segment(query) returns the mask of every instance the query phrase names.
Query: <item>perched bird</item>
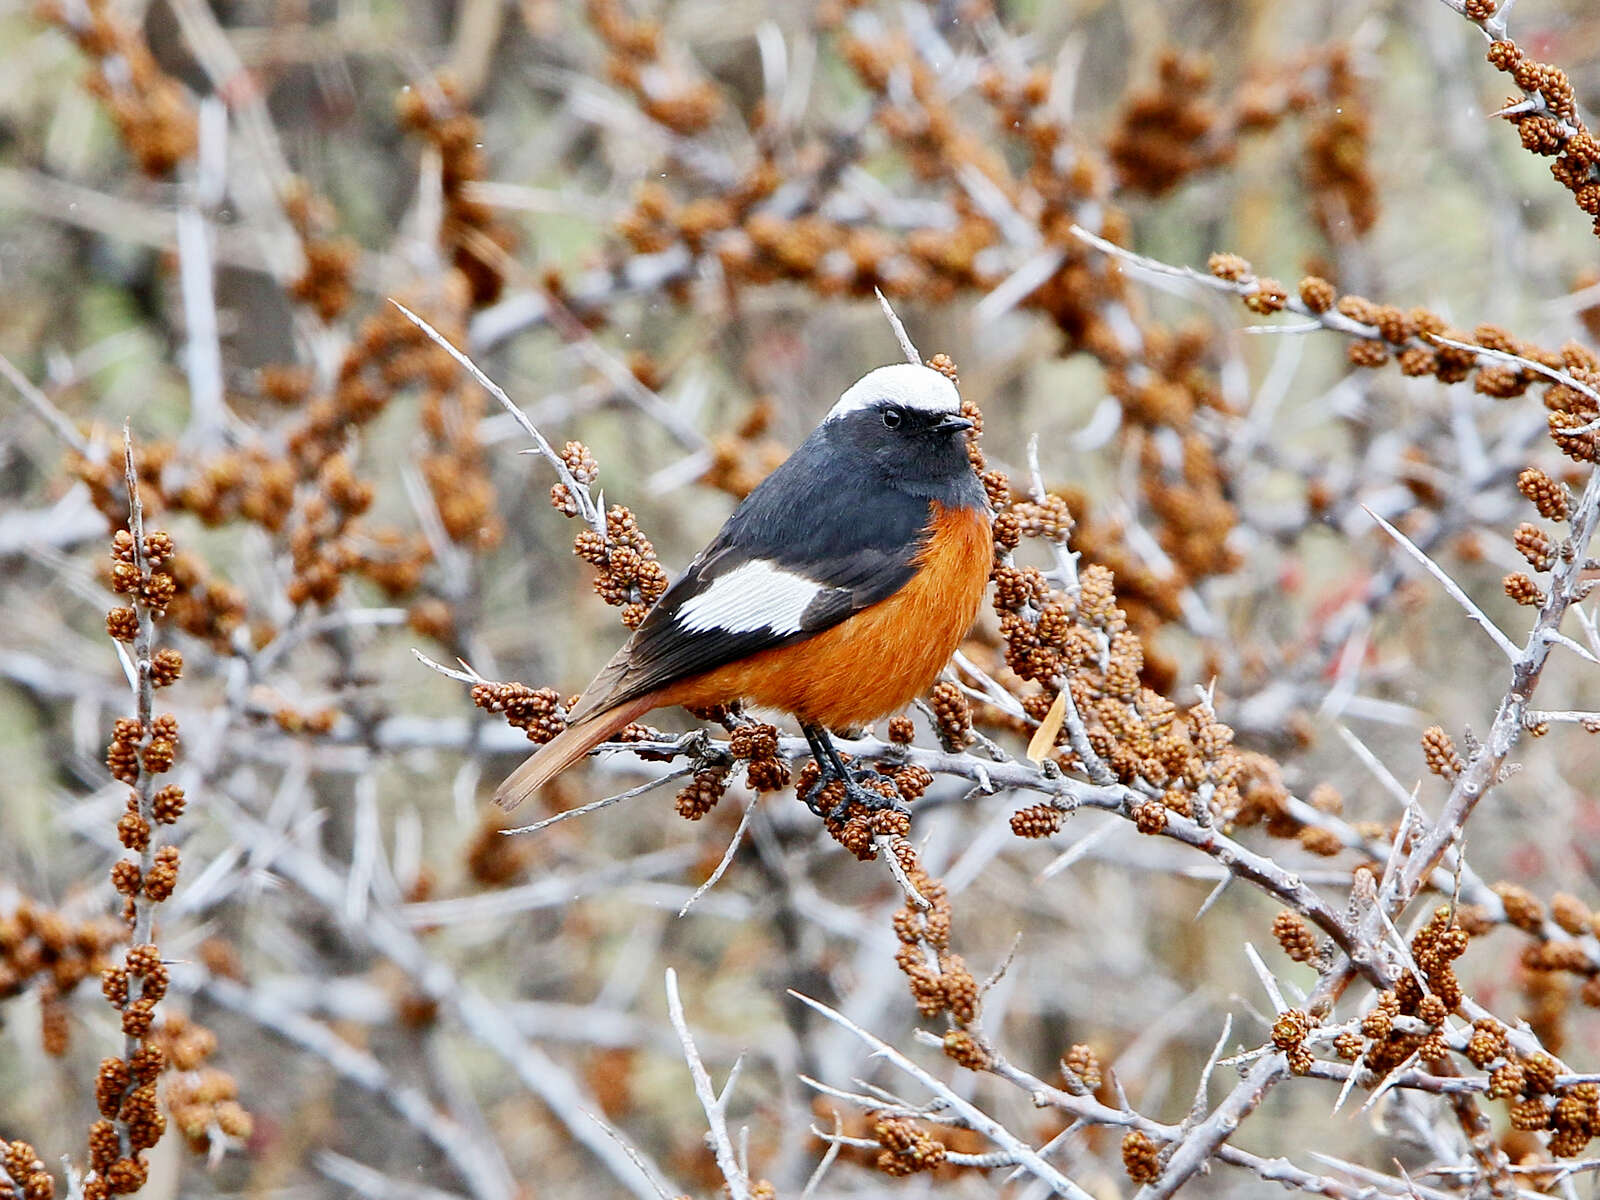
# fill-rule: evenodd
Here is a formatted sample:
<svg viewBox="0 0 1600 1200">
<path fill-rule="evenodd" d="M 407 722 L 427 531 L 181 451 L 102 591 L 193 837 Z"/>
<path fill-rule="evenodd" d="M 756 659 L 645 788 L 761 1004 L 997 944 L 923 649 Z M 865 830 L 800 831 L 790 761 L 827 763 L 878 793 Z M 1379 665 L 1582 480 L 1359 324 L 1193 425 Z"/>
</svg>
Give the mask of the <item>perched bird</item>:
<svg viewBox="0 0 1600 1200">
<path fill-rule="evenodd" d="M 850 778 L 827 732 L 856 728 L 902 708 L 933 682 L 975 619 L 992 562 L 992 536 L 985 492 L 966 454 L 965 437 L 973 422 L 962 415 L 957 387 L 943 373 L 911 362 L 874 369 L 849 388 L 800 447 L 747 496 L 571 708 L 566 729 L 527 759 L 497 790 L 495 801 L 509 810 L 613 734 L 653 709 L 676 705 L 702 707 L 739 702 L 786 712 L 798 719 L 823 775 L 811 796 L 833 779 L 843 782 L 848 800 L 881 809 L 887 801 Z"/>
</svg>

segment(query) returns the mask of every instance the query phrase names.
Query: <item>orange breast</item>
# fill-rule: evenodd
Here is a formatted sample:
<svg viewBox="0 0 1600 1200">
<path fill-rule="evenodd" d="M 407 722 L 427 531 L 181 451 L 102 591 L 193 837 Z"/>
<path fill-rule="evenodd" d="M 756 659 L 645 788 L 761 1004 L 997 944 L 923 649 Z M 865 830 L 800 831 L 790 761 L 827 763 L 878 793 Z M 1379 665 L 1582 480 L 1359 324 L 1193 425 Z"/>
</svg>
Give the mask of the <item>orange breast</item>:
<svg viewBox="0 0 1600 1200">
<path fill-rule="evenodd" d="M 865 724 L 902 708 L 931 685 L 975 620 L 992 561 L 992 533 L 986 513 L 973 509 L 948 509 L 933 503 L 928 539 L 916 558 L 917 572 L 897 593 L 805 641 L 757 654 L 662 690 L 659 705 L 702 706 L 742 699 L 758 706 L 790 712 L 805 722 L 840 729 Z"/>
</svg>

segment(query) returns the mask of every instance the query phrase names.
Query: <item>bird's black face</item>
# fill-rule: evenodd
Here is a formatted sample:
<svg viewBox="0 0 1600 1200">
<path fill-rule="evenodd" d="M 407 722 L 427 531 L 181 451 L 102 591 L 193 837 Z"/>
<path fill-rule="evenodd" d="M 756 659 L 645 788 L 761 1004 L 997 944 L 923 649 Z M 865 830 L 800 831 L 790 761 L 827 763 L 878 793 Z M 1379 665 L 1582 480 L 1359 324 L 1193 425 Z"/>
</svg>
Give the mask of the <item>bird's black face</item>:
<svg viewBox="0 0 1600 1200">
<path fill-rule="evenodd" d="M 959 414 L 904 405 L 886 398 L 829 422 L 827 432 L 836 452 L 856 461 L 892 487 L 911 494 L 948 503 L 965 502 L 975 479 L 966 451 L 965 435 L 973 423 Z"/>
</svg>

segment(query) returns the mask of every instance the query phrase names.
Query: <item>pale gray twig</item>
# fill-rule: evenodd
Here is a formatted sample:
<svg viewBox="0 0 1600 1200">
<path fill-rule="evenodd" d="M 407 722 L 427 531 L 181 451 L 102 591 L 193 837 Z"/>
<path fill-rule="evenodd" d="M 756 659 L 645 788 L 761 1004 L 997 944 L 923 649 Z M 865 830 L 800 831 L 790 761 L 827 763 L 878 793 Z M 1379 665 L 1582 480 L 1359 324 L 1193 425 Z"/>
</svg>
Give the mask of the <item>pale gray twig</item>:
<svg viewBox="0 0 1600 1200">
<path fill-rule="evenodd" d="M 750 1180 L 735 1154 L 726 1123 L 726 1104 L 738 1066 L 737 1061 L 720 1096 L 713 1087 L 688 1027 L 678 990 L 676 970 L 668 968 L 664 977 L 670 1020 L 679 1037 L 692 1078 L 695 1092 L 708 1121 L 708 1138 L 733 1200 L 750 1200 L 751 1190 Z"/>
</svg>

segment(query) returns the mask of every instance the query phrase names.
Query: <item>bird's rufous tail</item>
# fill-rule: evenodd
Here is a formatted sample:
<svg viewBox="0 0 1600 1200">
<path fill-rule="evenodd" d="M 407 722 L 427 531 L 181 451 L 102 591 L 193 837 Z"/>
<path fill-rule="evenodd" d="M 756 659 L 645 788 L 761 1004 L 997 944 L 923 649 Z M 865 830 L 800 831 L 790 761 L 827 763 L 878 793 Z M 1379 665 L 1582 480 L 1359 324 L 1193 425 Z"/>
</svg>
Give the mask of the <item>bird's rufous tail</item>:
<svg viewBox="0 0 1600 1200">
<path fill-rule="evenodd" d="M 508 811 L 514 809 L 550 780 L 583 757 L 596 746 L 655 706 L 652 696 L 637 697 L 614 708 L 587 714 L 528 757 L 498 788 L 494 797 L 495 804 Z"/>
</svg>

